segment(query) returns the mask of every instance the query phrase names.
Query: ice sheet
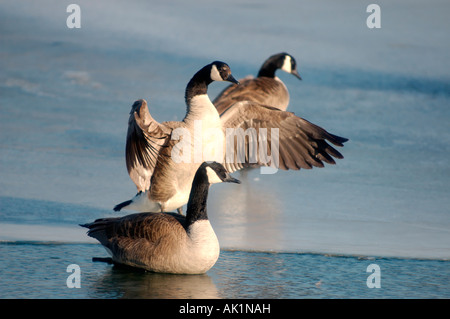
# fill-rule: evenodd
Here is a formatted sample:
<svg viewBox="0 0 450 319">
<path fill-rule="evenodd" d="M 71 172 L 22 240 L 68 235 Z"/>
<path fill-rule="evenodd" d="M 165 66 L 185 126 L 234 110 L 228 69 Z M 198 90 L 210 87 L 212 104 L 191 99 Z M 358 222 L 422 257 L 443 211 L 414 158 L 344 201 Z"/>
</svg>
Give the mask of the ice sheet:
<svg viewBox="0 0 450 319">
<path fill-rule="evenodd" d="M 67 29 L 67 3 L 56 1 L 7 1 L 0 3 L 0 201 L 0 223 L 13 222 L 29 225 L 37 211 L 29 208 L 30 201 L 42 213 L 42 207 L 48 209 L 49 223 L 76 224 L 111 212 L 114 205 L 132 197 L 136 190 L 126 172 L 124 157 L 126 125 L 131 104 L 138 98 L 147 98 L 153 116 L 159 121 L 183 119 L 185 109 L 183 98 L 185 85 L 194 72 L 205 64 L 218 59 L 229 63 L 236 79 L 256 73 L 263 60 L 273 53 L 288 51 L 297 59 L 303 82 L 283 73 L 278 74 L 290 89 L 291 99 L 289 110 L 337 134 L 350 139 L 342 151 L 346 158 L 335 166 L 299 172 L 280 172 L 272 176 L 249 172 L 241 185 L 215 185 L 209 200 L 210 217 L 223 247 L 265 250 L 289 250 L 436 258 L 450 258 L 449 162 L 450 74 L 446 64 L 450 57 L 448 15 L 450 4 L 444 1 L 378 1 L 382 11 L 382 29 L 367 29 L 366 4 L 349 1 L 322 1 L 313 3 L 304 1 L 231 1 L 216 3 L 200 1 L 161 3 L 149 1 L 77 1 L 81 9 L 81 29 Z M 92 208 L 77 218 L 61 214 L 57 206 L 70 204 Z M 211 98 L 225 87 L 223 83 L 213 83 L 209 91 Z"/>
</svg>

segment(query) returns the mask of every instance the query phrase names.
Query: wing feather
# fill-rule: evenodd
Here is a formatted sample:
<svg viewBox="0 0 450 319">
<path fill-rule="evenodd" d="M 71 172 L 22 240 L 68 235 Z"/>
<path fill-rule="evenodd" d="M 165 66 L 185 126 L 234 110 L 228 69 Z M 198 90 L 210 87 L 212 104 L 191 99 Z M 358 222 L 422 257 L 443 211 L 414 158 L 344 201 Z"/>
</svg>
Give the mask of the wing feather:
<svg viewBox="0 0 450 319">
<path fill-rule="evenodd" d="M 329 133 L 324 129 L 290 112 L 282 111 L 274 107 L 262 105 L 258 103 L 249 101 L 242 101 L 234 104 L 225 111 L 221 116 L 222 125 L 224 130 L 228 128 L 234 129 L 237 137 L 233 146 L 227 145 L 225 149 L 225 155 L 230 146 L 235 153 L 239 147 L 245 149 L 245 157 L 235 159 L 234 163 L 225 163 L 226 168 L 232 172 L 241 168 L 251 166 L 267 166 L 271 164 L 269 160 L 274 152 L 272 147 L 277 145 L 272 137 L 272 129 L 278 129 L 279 136 L 278 153 L 278 168 L 284 170 L 310 169 L 314 167 L 324 167 L 324 163 L 335 164 L 333 157 L 340 159 L 344 156 L 328 143 L 341 147 L 348 139 Z M 258 137 L 258 149 L 265 146 L 268 151 L 258 151 L 256 163 L 249 163 L 249 153 L 250 147 L 248 138 L 242 138 L 242 131 L 246 132 L 250 128 L 256 129 Z M 267 140 L 265 144 L 261 144 L 261 136 L 267 131 Z"/>
<path fill-rule="evenodd" d="M 138 191 L 145 191 L 149 189 L 151 177 L 157 162 L 160 155 L 161 148 L 165 146 L 170 138 L 171 129 L 167 126 L 159 123 L 152 118 L 149 112 L 147 102 L 142 99 L 134 102 L 132 106 L 129 119 L 126 146 L 126 165 L 130 177 L 136 185 Z"/>
<path fill-rule="evenodd" d="M 287 108 L 289 101 L 289 94 L 287 89 L 282 82 L 273 78 L 265 77 L 259 77 L 255 78 L 248 77 L 239 80 L 240 84 L 239 85 L 233 84 L 224 89 L 214 100 L 213 102 L 219 114 L 221 114 L 238 101 L 251 101 L 285 110 Z"/>
<path fill-rule="evenodd" d="M 178 236 L 185 236 L 186 233 L 183 226 L 185 217 L 179 214 L 169 213 L 138 213 L 122 217 L 118 217 L 98 219 L 91 223 L 80 226 L 88 228 L 88 236 L 98 239 L 100 243 L 111 251 L 114 260 L 122 263 L 134 265 L 145 265 L 153 258 L 158 258 L 159 251 L 169 249 L 172 243 L 176 244 L 179 240 Z"/>
</svg>

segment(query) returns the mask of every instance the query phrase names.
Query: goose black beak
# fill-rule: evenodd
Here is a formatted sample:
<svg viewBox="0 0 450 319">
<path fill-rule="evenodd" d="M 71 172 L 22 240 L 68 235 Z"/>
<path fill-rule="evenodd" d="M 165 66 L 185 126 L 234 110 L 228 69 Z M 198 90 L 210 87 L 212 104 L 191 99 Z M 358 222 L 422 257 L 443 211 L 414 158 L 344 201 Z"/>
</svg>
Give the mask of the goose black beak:
<svg viewBox="0 0 450 319">
<path fill-rule="evenodd" d="M 223 182 L 227 182 L 240 184 L 241 182 L 241 181 L 235 178 L 228 174 L 227 175 L 223 181 Z"/>
<path fill-rule="evenodd" d="M 299 74 L 297 70 L 294 70 L 290 73 L 299 79 L 300 80 L 302 80 L 302 78 Z"/>
<path fill-rule="evenodd" d="M 238 85 L 240 84 L 239 81 L 238 81 L 234 78 L 232 74 L 231 74 L 227 77 L 226 81 L 228 81 L 234 83 Z"/>
</svg>

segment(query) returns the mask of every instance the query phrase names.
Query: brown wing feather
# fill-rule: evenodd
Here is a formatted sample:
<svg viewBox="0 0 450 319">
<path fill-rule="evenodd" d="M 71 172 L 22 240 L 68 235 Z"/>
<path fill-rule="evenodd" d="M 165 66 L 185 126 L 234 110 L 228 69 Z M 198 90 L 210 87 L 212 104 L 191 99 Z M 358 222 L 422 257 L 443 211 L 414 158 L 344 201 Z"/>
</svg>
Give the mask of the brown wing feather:
<svg viewBox="0 0 450 319">
<path fill-rule="evenodd" d="M 158 160 L 161 149 L 166 145 L 170 137 L 171 129 L 165 125 L 157 122 L 150 115 L 146 101 L 141 99 L 135 102 L 131 109 L 128 127 L 126 146 L 126 165 L 130 177 L 136 185 L 138 191 L 144 191 L 149 189 L 150 185 L 150 179 Z"/>
<path fill-rule="evenodd" d="M 331 134 L 322 128 L 304 119 L 297 116 L 290 112 L 282 111 L 275 108 L 258 104 L 253 102 L 246 101 L 237 103 L 225 111 L 221 116 L 222 124 L 224 129 L 229 128 L 241 129 L 244 131 L 251 127 L 257 130 L 259 135 L 262 128 L 267 129 L 267 155 L 270 156 L 274 150 L 271 149 L 272 142 L 271 129 L 278 129 L 279 135 L 279 147 L 278 168 L 283 170 L 304 168 L 309 169 L 313 167 L 323 167 L 324 163 L 335 164 L 333 157 L 341 159 L 344 156 L 335 149 L 328 142 L 336 146 L 342 147 L 344 142 L 348 139 Z M 268 161 L 258 155 L 257 163 L 251 163 L 247 162 L 249 150 L 248 139 L 241 143 L 245 143 L 246 159 L 245 163 L 239 163 L 236 158 L 235 162 L 228 163 L 225 159 L 225 165 L 230 172 L 249 166 L 265 166 L 269 165 Z M 261 146 L 260 139 L 258 146 Z M 236 144 L 234 149 L 236 152 Z"/>
<path fill-rule="evenodd" d="M 250 79 L 246 78 L 239 80 L 240 84 L 238 85 L 234 84 L 227 87 L 217 96 L 213 102 L 219 114 L 221 114 L 238 101 L 251 101 L 283 110 L 287 108 L 289 101 L 289 94 L 287 89 L 283 83 L 273 78 L 265 77 L 258 77 Z"/>
<path fill-rule="evenodd" d="M 175 245 L 181 241 L 186 234 L 183 226 L 185 217 L 179 214 L 161 213 L 139 213 L 117 218 L 103 218 L 82 226 L 89 228 L 88 235 L 99 240 L 100 243 L 111 251 L 114 261 L 130 265 L 145 265 L 151 263 L 151 258 L 158 258 L 160 251 L 166 251 L 172 249 L 171 245 Z"/>
</svg>

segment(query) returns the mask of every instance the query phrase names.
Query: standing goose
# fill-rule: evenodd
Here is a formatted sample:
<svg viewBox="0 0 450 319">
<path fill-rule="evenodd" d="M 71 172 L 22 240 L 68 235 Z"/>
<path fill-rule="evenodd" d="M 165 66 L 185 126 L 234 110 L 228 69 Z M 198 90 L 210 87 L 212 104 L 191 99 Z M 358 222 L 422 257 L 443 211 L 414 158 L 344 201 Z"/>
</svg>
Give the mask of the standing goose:
<svg viewBox="0 0 450 319">
<path fill-rule="evenodd" d="M 171 155 L 174 147 L 179 141 L 179 132 L 184 130 L 194 135 L 197 123 L 201 120 L 201 133 L 216 129 L 221 129 L 220 117 L 207 94 L 208 85 L 214 81 L 228 81 L 234 83 L 238 83 L 234 78 L 228 65 L 223 62 L 215 61 L 199 70 L 191 79 L 187 85 L 185 92 L 185 101 L 188 108 L 185 117 L 181 122 L 174 121 L 159 123 L 152 118 L 145 100 L 138 100 L 132 106 L 128 123 L 128 128 L 126 144 L 126 164 L 128 172 L 138 191 L 137 195 L 132 199 L 119 204 L 114 207 L 115 212 L 124 208 L 144 212 L 165 212 L 177 209 L 181 212 L 181 207 L 187 203 L 193 178 L 201 162 L 213 160 L 215 158 L 206 158 L 196 162 L 192 161 L 188 163 L 174 161 Z M 202 144 L 202 154 L 208 150 L 213 149 L 221 142 L 211 138 L 210 140 L 205 139 Z M 193 142 L 188 148 L 193 152 L 194 148 Z"/>
<path fill-rule="evenodd" d="M 211 82 L 212 74 L 220 73 L 213 78 L 229 79 L 230 75 L 229 67 L 225 64 L 218 67 L 213 65 L 200 70 L 189 83 L 186 92 L 186 102 L 188 106 L 188 113 L 182 122 L 167 122 L 160 124 L 151 117 L 145 100 L 138 100 L 133 106 L 128 128 L 126 161 L 130 176 L 137 186 L 139 193 L 133 198 L 115 206 L 114 210 L 128 209 L 144 212 L 166 212 L 181 208 L 188 200 L 190 189 L 194 175 L 202 161 L 214 160 L 222 163 L 230 173 L 247 167 L 268 166 L 288 170 L 310 169 L 314 167 L 324 167 L 324 163 L 335 164 L 333 157 L 341 159 L 342 155 L 328 143 L 341 147 L 347 139 L 330 133 L 318 126 L 290 112 L 282 111 L 276 108 L 249 101 L 236 102 L 220 115 L 206 94 L 207 84 Z M 187 154 L 194 152 L 196 139 L 202 140 L 202 154 L 201 161 L 195 161 L 195 155 L 191 162 L 176 162 L 172 157 L 172 152 L 179 142 L 188 142 Z M 188 128 L 194 134 L 195 120 L 201 119 L 203 130 L 194 135 L 194 141 L 186 139 L 179 140 L 175 133 L 178 128 Z M 223 147 L 222 159 L 213 158 L 204 155 L 217 147 Z M 250 142 L 250 134 L 257 147 L 266 146 L 266 153 L 254 155 L 255 144 Z M 272 138 L 272 129 L 278 129 L 279 140 Z M 265 146 L 259 137 L 267 130 Z M 210 135 L 210 128 L 218 129 L 220 134 Z M 236 135 L 228 134 L 230 129 Z M 234 155 L 240 152 L 240 157 Z"/>
<path fill-rule="evenodd" d="M 286 110 L 289 103 L 289 93 L 284 83 L 279 78 L 275 76 L 275 72 L 280 69 L 295 76 L 301 80 L 297 70 L 297 65 L 295 59 L 287 53 L 279 53 L 270 57 L 263 63 L 256 78 L 250 76 L 239 80 L 240 85 L 230 85 L 219 94 L 213 102 L 220 115 L 229 107 L 235 103 L 241 101 L 253 101 L 265 105 L 274 107 L 284 111 Z"/>
<path fill-rule="evenodd" d="M 188 203 L 186 217 L 179 214 L 157 213 L 139 213 L 117 218 L 109 218 L 99 219 L 90 224 L 80 225 L 89 229 L 88 235 L 98 240 L 112 256 L 113 262 L 143 269 L 154 272 L 184 274 L 201 274 L 207 272 L 216 262 L 219 256 L 219 243 L 215 233 L 208 219 L 207 210 L 207 199 L 209 187 L 212 183 L 227 182 L 241 183 L 236 179 L 231 177 L 221 164 L 204 162 L 197 171 L 193 181 Z"/>
</svg>

